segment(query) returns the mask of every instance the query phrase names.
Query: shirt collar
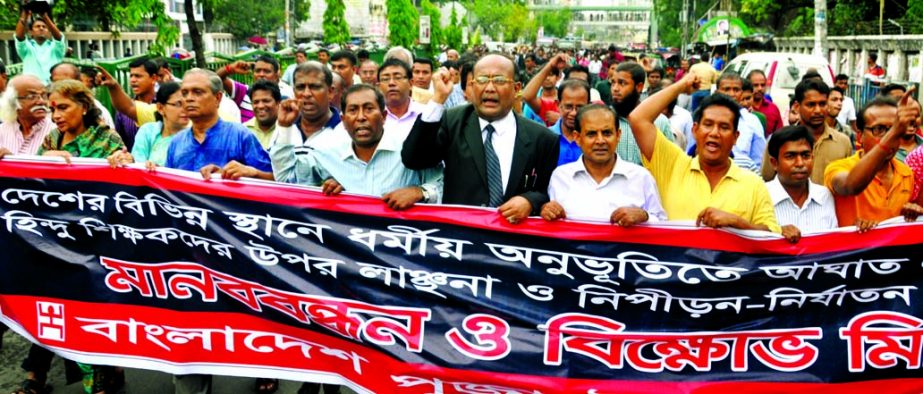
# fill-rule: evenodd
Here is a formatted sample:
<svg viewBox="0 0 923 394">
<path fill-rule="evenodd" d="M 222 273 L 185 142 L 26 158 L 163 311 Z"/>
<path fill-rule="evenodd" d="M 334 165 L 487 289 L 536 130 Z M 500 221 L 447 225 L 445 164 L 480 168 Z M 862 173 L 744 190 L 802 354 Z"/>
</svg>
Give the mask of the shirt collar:
<svg viewBox="0 0 923 394">
<path fill-rule="evenodd" d="M 420 114 L 421 114 L 424 107 L 423 105 L 411 99 L 407 111 L 403 115 L 399 117 L 390 111 L 387 111 L 387 117 L 394 119 L 398 121 L 402 121 L 410 117 L 416 118 Z"/>
<path fill-rule="evenodd" d="M 507 131 L 516 129 L 516 124 L 515 117 L 513 111 L 510 111 L 505 117 L 495 121 L 491 122 L 479 117 L 480 130 L 484 130 L 487 125 L 494 125 L 495 131 L 498 135 L 504 135 Z"/>
<path fill-rule="evenodd" d="M 785 200 L 791 200 L 791 197 L 780 182 L 777 175 L 772 181 L 766 183 L 773 206 Z M 821 191 L 822 186 L 816 184 L 808 180 L 808 196 L 805 202 L 806 203 L 813 201 L 820 205 L 824 205 L 829 194 L 823 194 Z"/>
<path fill-rule="evenodd" d="M 723 177 L 729 178 L 735 181 L 741 179 L 741 173 L 742 169 L 739 167 L 729 158 L 730 166 L 727 172 Z M 700 161 L 698 156 L 693 156 L 692 161 L 690 165 L 690 170 L 702 172 Z"/>
<path fill-rule="evenodd" d="M 627 165 L 621 164 L 623 160 L 619 160 L 616 156 L 616 162 L 606 179 L 611 179 L 613 175 L 620 175 L 626 178 L 629 178 L 628 167 Z M 576 161 L 579 165 L 574 165 L 573 168 L 572 177 L 576 177 L 580 173 L 586 173 L 589 175 L 586 165 L 583 159 L 583 154 Z"/>
<path fill-rule="evenodd" d="M 378 151 L 387 151 L 400 152 L 404 143 L 395 138 L 387 138 L 384 132 L 376 148 L 376 152 L 372 157 L 374 158 Z M 344 161 L 351 157 L 354 157 L 359 160 L 355 155 L 351 138 L 347 143 L 339 144 L 339 155 L 340 160 Z"/>
</svg>

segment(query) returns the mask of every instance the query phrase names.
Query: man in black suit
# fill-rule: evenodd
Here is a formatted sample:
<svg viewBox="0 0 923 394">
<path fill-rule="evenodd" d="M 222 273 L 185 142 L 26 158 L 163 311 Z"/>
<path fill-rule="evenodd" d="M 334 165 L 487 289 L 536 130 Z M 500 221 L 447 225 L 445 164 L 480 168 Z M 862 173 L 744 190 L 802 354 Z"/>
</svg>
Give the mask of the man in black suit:
<svg viewBox="0 0 923 394">
<path fill-rule="evenodd" d="M 559 150 L 558 137 L 541 125 L 521 117 L 511 111 L 516 93 L 521 89 L 521 83 L 515 81 L 515 66 L 511 60 L 501 55 L 487 55 L 476 63 L 473 74 L 471 103 L 446 111 L 442 105 L 451 92 L 452 84 L 446 71 L 442 70 L 434 76 L 434 111 L 423 114 L 418 118 L 404 144 L 401 158 L 408 169 L 432 168 L 441 162 L 445 163 L 443 203 L 497 207 L 500 214 L 513 225 L 531 215 L 538 215 L 543 204 L 549 201 L 547 190 L 551 174 L 556 166 Z"/>
</svg>

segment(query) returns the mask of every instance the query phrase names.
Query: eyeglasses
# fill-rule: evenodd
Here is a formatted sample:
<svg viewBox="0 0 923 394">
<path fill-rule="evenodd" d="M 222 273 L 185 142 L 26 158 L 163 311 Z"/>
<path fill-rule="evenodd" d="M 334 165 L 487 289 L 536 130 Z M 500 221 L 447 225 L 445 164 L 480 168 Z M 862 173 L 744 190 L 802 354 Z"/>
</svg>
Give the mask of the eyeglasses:
<svg viewBox="0 0 923 394">
<path fill-rule="evenodd" d="M 32 101 L 36 101 L 40 99 L 44 100 L 48 100 L 50 95 L 47 93 L 31 93 L 24 96 L 17 96 L 17 99 L 21 100 Z"/>
<path fill-rule="evenodd" d="M 887 125 L 877 125 L 879 126 L 869 127 L 864 127 L 864 130 L 870 132 L 873 136 L 878 137 L 880 137 L 887 133 L 891 128 L 893 126 Z"/>
<path fill-rule="evenodd" d="M 493 82 L 495 86 L 504 86 L 510 83 L 512 83 L 512 79 L 507 78 L 506 76 L 477 76 L 472 80 L 479 85 L 484 86 L 488 85 L 488 83 Z"/>
<path fill-rule="evenodd" d="M 583 109 L 584 105 L 563 105 L 559 107 L 561 109 L 563 113 L 568 113 L 572 111 L 579 111 L 582 107 Z"/>
<path fill-rule="evenodd" d="M 403 75 L 393 75 L 391 76 L 383 76 L 379 78 L 380 82 L 385 83 L 389 83 L 392 81 L 396 82 L 400 82 L 404 81 L 408 79 L 408 77 Z"/>
</svg>

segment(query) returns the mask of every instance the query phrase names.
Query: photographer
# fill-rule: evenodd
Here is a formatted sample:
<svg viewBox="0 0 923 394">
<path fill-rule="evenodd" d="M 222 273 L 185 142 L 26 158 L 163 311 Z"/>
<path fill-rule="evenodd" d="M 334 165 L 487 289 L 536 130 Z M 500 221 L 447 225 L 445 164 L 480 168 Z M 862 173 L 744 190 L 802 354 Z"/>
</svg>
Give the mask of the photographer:
<svg viewBox="0 0 923 394">
<path fill-rule="evenodd" d="M 46 84 L 50 82 L 50 68 L 54 65 L 61 62 L 65 55 L 66 47 L 63 34 L 52 21 L 49 14 L 50 10 L 48 2 L 40 0 L 26 0 L 21 9 L 20 16 L 16 26 L 15 34 L 16 50 L 23 63 L 23 73 L 35 75 Z M 31 33 L 31 38 L 26 38 L 25 34 L 27 27 Z M 33 18 L 33 13 L 40 16 Z"/>
</svg>

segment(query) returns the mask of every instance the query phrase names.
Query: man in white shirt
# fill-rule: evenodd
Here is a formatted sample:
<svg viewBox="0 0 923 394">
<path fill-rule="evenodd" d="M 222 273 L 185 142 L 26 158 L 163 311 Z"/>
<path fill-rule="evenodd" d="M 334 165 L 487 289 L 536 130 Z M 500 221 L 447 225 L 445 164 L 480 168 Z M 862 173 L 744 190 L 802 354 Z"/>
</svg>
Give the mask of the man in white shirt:
<svg viewBox="0 0 923 394">
<path fill-rule="evenodd" d="M 48 94 L 43 82 L 36 76 L 29 74 L 24 74 L 12 78 L 9 83 L 0 100 L 0 149 L 6 149 L 10 154 L 25 155 L 35 155 L 47 135 L 56 125 L 49 119 Z"/>
<path fill-rule="evenodd" d="M 837 228 L 838 224 L 834 199 L 829 191 L 824 186 L 813 183 L 810 179 L 813 168 L 813 149 L 814 139 L 809 129 L 804 125 L 784 127 L 774 133 L 768 144 L 769 161 L 778 174 L 774 179 L 766 183 L 783 236 L 791 243 L 798 243 L 803 232 L 814 232 Z"/>
<path fill-rule="evenodd" d="M 629 226 L 650 221 L 667 221 L 667 216 L 661 204 L 657 187 L 652 176 L 643 167 L 617 158 L 616 149 L 621 134 L 613 109 L 597 104 L 592 104 L 581 108 L 576 119 L 577 142 L 584 154 L 576 161 L 560 166 L 553 172 L 548 191 L 550 201 L 542 206 L 541 215 L 544 220 L 551 221 L 566 218 L 605 221 L 622 226 Z"/>
<path fill-rule="evenodd" d="M 854 133 L 859 133 L 856 124 L 856 115 L 857 113 L 854 101 L 852 98 L 845 95 L 849 88 L 849 77 L 845 74 L 838 74 L 835 78 L 834 86 L 841 89 L 844 93 L 842 108 L 836 119 L 839 123 L 852 129 Z"/>
</svg>

